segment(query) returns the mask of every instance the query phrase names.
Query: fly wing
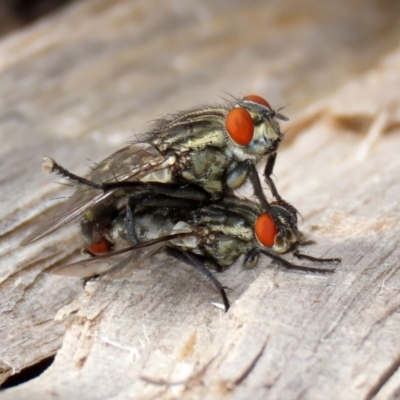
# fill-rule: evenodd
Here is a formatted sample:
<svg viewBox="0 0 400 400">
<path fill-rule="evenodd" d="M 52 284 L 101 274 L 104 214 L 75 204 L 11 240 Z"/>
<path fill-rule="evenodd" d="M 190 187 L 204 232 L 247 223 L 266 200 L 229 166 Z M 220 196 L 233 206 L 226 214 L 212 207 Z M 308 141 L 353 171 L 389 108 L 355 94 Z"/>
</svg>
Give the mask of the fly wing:
<svg viewBox="0 0 400 400">
<path fill-rule="evenodd" d="M 174 228 L 172 234 L 163 236 L 146 242 L 113 252 L 109 254 L 93 257 L 54 269 L 51 273 L 55 275 L 84 278 L 89 278 L 96 275 L 101 275 L 107 273 L 111 273 L 124 267 L 131 263 L 131 268 L 135 268 L 151 257 L 160 250 L 171 242 L 182 240 L 193 237 L 193 233 L 186 227 L 181 228 Z M 145 248 L 149 250 L 138 257 L 138 250 Z"/>
<path fill-rule="evenodd" d="M 83 278 L 89 278 L 97 275 L 101 275 L 105 273 L 113 267 L 122 262 L 126 261 L 126 263 L 129 263 L 133 256 L 133 254 L 125 254 L 116 255 L 112 254 L 105 256 L 101 256 L 93 257 L 83 260 L 72 263 L 65 266 L 59 267 L 51 271 L 51 274 L 55 275 L 72 277 Z"/>
<path fill-rule="evenodd" d="M 50 272 L 54 275 L 83 278 L 89 278 L 98 275 L 103 275 L 106 273 L 112 273 L 125 267 L 131 263 L 131 268 L 134 268 L 142 263 L 156 253 L 165 246 L 165 242 L 153 245 L 150 250 L 138 257 L 137 251 L 130 249 L 127 250 L 127 252 L 94 257 L 76 262 L 53 270 Z"/>
<path fill-rule="evenodd" d="M 61 210 L 55 215 L 43 221 L 43 223 L 36 228 L 32 233 L 21 242 L 22 246 L 32 243 L 48 235 L 74 219 L 80 216 L 89 208 L 112 195 L 115 190 L 111 191 L 105 193 L 95 189 L 89 188 L 85 194 L 80 193 L 79 197 L 77 192 L 61 206 Z"/>
<path fill-rule="evenodd" d="M 164 168 L 163 164 L 168 157 L 161 155 L 157 149 L 149 144 L 141 143 L 135 143 L 116 152 L 96 165 L 86 178 L 96 183 L 106 183 L 120 181 L 136 181 L 148 174 L 155 169 Z"/>
<path fill-rule="evenodd" d="M 165 169 L 172 163 L 171 156 L 165 156 L 160 154 L 154 147 L 144 144 L 134 144 L 118 151 L 98 164 L 88 175 L 86 179 L 98 185 L 115 182 L 132 182 L 139 181 L 151 173 Z M 115 193 L 117 189 L 112 189 L 105 191 L 82 183 L 78 183 L 76 192 L 65 202 L 60 211 L 54 216 L 44 221 L 35 231 L 22 241 L 21 245 L 26 245 L 42 238 L 53 232 L 69 222 L 80 216 L 91 207 L 107 199 L 111 200 L 111 196 Z M 45 157 L 45 164 L 50 159 Z"/>
</svg>

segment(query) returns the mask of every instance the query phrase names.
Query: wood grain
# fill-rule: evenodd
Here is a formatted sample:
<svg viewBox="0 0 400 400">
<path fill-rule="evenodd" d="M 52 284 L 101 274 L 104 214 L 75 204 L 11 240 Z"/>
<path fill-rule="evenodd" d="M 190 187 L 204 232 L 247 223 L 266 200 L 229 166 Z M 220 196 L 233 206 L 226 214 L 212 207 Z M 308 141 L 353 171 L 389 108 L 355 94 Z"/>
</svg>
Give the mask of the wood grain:
<svg viewBox="0 0 400 400">
<path fill-rule="evenodd" d="M 80 2 L 23 30 L 3 38 L 0 44 L 0 179 L 2 186 L 0 213 L 1 316 L 0 323 L 0 372 L 2 379 L 60 350 L 52 366 L 39 378 L 0 394 L 0 399 L 41 398 L 211 398 L 326 399 L 395 398 L 400 386 L 398 368 L 400 357 L 399 321 L 400 185 L 399 135 L 400 107 L 398 99 L 400 56 L 397 4 L 371 1 L 335 2 L 335 6 L 320 6 L 311 1 L 291 2 L 171 2 L 90 1 Z M 299 226 L 318 242 L 308 250 L 315 256 L 343 257 L 335 275 L 330 278 L 287 271 L 264 259 L 253 273 L 236 266 L 218 277 L 230 289 L 231 309 L 226 315 L 209 302 L 220 302 L 218 294 L 191 269 L 160 255 L 119 277 L 89 283 L 83 291 L 80 281 L 47 275 L 49 269 L 78 257 L 79 238 L 73 225 L 29 247 L 18 246 L 42 217 L 58 207 L 52 199 L 69 193 L 39 173 L 42 155 L 49 155 L 77 173 L 85 173 L 92 161 L 100 160 L 128 141 L 131 134 L 147 129 L 144 123 L 160 114 L 218 100 L 223 90 L 235 95 L 254 92 L 266 96 L 275 107 L 291 103 L 284 111 L 292 119 L 275 173 L 279 191 L 301 211 L 304 221 Z M 59 309 L 79 297 L 72 308 L 78 310 L 63 322 L 53 320 Z"/>
</svg>

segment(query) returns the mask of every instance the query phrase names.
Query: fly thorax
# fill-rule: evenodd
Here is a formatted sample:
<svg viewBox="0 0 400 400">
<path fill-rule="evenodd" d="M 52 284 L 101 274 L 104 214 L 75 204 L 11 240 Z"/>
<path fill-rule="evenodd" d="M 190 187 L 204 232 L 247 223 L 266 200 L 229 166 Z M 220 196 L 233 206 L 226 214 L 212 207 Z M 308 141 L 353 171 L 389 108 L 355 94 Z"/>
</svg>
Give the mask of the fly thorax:
<svg viewBox="0 0 400 400">
<path fill-rule="evenodd" d="M 163 127 L 162 131 L 154 132 L 149 141 L 161 152 L 173 150 L 177 152 L 196 151 L 203 149 L 208 146 L 219 147 L 223 147 L 224 143 L 224 139 L 223 120 L 219 117 L 216 118 L 209 115 L 201 117 L 194 115 L 190 116 L 188 112 L 186 119 L 179 117 L 177 121 L 170 123 Z"/>
<path fill-rule="evenodd" d="M 193 183 L 205 189 L 212 197 L 216 198 L 221 196 L 223 189 L 223 184 L 225 172 L 229 165 L 229 160 L 224 152 L 219 149 L 211 147 L 207 147 L 200 151 L 182 153 L 179 157 L 174 170 L 178 177 L 180 177 L 184 182 Z"/>
<path fill-rule="evenodd" d="M 234 237 L 229 236 L 221 234 L 216 234 L 214 240 L 204 244 L 204 250 L 206 254 L 214 259 L 221 268 L 220 270 L 224 270 L 234 263 L 240 256 L 248 251 L 248 244 Z"/>
<path fill-rule="evenodd" d="M 180 151 L 199 151 L 204 149 L 208 147 L 221 148 L 224 146 L 224 135 L 223 126 L 221 125 L 220 127 L 208 129 L 203 129 L 196 131 L 197 135 L 187 135 L 188 137 L 186 141 L 181 143 L 173 149 Z"/>
<path fill-rule="evenodd" d="M 224 225 L 222 224 L 218 226 L 213 226 L 214 230 L 224 234 L 224 235 L 234 237 L 243 241 L 248 242 L 252 241 L 254 238 L 254 232 L 252 227 L 247 225 L 243 224 L 241 220 L 236 223 L 231 225 L 227 224 Z"/>
</svg>

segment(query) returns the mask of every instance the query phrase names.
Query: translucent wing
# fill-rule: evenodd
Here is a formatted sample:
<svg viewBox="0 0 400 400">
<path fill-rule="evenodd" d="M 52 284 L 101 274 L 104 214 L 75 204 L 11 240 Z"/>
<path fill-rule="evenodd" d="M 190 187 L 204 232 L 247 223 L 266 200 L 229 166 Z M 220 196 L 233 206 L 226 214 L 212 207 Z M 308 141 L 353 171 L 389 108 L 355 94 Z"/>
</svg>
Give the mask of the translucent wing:
<svg viewBox="0 0 400 400">
<path fill-rule="evenodd" d="M 122 268 L 132 263 L 131 268 L 135 268 L 156 253 L 170 242 L 179 243 L 188 243 L 184 240 L 187 239 L 193 243 L 193 232 L 188 232 L 188 227 L 173 229 L 173 234 L 168 235 L 136 245 L 105 255 L 93 257 L 54 269 L 51 273 L 55 275 L 75 277 L 84 278 L 88 278 L 97 275 L 101 275 L 107 272 L 110 273 Z M 138 249 L 149 248 L 149 250 L 138 258 Z"/>
<path fill-rule="evenodd" d="M 86 178 L 79 178 L 65 170 L 48 157 L 44 158 L 43 170 L 48 173 L 55 173 L 76 183 L 77 185 L 77 190 L 61 207 L 61 211 L 54 216 L 46 220 L 31 234 L 20 245 L 25 245 L 36 241 L 53 232 L 62 226 L 80 216 L 87 210 L 97 204 L 106 200 L 112 201 L 112 197 L 118 189 L 112 189 L 105 191 L 101 189 L 101 185 L 105 183 L 138 181 L 145 176 L 167 168 L 171 161 L 171 157 L 161 155 L 154 147 L 144 144 L 134 144 L 118 151 L 98 164 Z M 78 182 L 70 176 L 81 179 L 82 180 Z M 96 185 L 98 187 L 91 187 L 90 182 Z M 57 164 L 58 170 L 53 167 Z M 89 184 L 82 182 L 86 180 Z"/>
<path fill-rule="evenodd" d="M 85 210 L 112 195 L 112 191 L 106 193 L 97 191 L 97 195 L 90 194 L 90 196 L 77 196 L 78 192 L 63 204 L 60 212 L 52 217 L 50 217 L 43 222 L 40 226 L 21 242 L 22 247 L 23 246 L 36 241 L 44 237 L 58 229 L 69 222 L 83 214 Z M 93 192 L 93 189 L 87 191 Z"/>
<path fill-rule="evenodd" d="M 50 272 L 55 275 L 84 278 L 89 278 L 98 275 L 102 275 L 106 273 L 110 273 L 123 268 L 129 264 L 131 264 L 131 269 L 139 265 L 149 258 L 165 246 L 165 243 L 159 243 L 155 245 L 147 252 L 138 258 L 138 254 L 132 249 L 127 250 L 127 252 L 94 257 L 57 268 Z"/>
</svg>

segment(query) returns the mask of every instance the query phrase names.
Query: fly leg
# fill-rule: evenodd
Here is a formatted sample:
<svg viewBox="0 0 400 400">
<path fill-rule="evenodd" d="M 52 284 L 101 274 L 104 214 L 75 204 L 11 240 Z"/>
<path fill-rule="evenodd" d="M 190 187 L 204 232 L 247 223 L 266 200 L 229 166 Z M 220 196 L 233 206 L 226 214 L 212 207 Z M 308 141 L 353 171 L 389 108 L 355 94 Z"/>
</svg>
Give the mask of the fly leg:
<svg viewBox="0 0 400 400">
<path fill-rule="evenodd" d="M 254 193 L 260 200 L 264 211 L 270 214 L 278 230 L 278 235 L 284 239 L 287 235 L 287 227 L 282 221 L 277 213 L 272 209 L 271 205 L 267 200 L 262 189 L 260 181 L 259 176 L 255 167 L 254 164 L 249 164 L 249 178 L 252 183 L 254 189 Z M 272 187 L 271 191 L 275 198 L 276 193 L 279 197 L 280 201 L 277 202 L 280 204 L 286 209 L 292 212 L 294 216 L 296 216 L 297 210 L 288 203 L 281 198 L 278 193 L 272 180 L 270 180 Z"/>
<path fill-rule="evenodd" d="M 226 313 L 230 307 L 229 301 L 226 294 L 225 289 L 222 285 L 213 275 L 206 266 L 202 257 L 197 256 L 189 252 L 184 252 L 167 246 L 166 251 L 167 253 L 175 258 L 180 261 L 186 262 L 194 267 L 206 276 L 206 277 L 217 289 L 220 292 Z"/>
<path fill-rule="evenodd" d="M 227 175 L 227 183 L 228 187 L 235 189 L 240 186 L 244 182 L 247 177 L 250 181 L 253 188 L 254 194 L 259 200 L 265 212 L 271 212 L 271 206 L 265 196 L 256 167 L 251 161 L 245 161 L 239 164 Z M 264 173 L 266 182 L 270 188 L 272 194 L 278 203 L 295 214 L 297 214 L 297 210 L 280 196 L 271 177 L 276 158 L 276 153 L 269 157 L 266 166 Z M 280 222 L 276 217 L 275 221 L 280 228 Z"/>
<path fill-rule="evenodd" d="M 49 174 L 53 173 L 73 182 L 106 192 L 114 189 L 123 188 L 130 188 L 135 189 L 135 198 L 144 200 L 148 195 L 157 194 L 161 196 L 187 200 L 188 201 L 198 202 L 207 200 L 209 196 L 204 190 L 193 185 L 178 186 L 174 185 L 152 183 L 143 183 L 139 181 L 129 181 L 102 183 L 100 184 L 74 174 L 63 167 L 50 157 L 44 157 L 42 168 L 45 173 Z"/>
<path fill-rule="evenodd" d="M 290 262 L 273 253 L 266 251 L 262 251 L 262 253 L 277 262 L 285 268 L 294 270 L 305 271 L 313 273 L 334 273 L 336 269 L 332 268 L 319 268 L 304 266 L 297 265 Z M 309 259 L 313 261 L 331 262 L 336 263 L 338 259 L 317 259 L 310 256 L 302 255 L 300 256 L 306 256 L 302 258 Z"/>
<path fill-rule="evenodd" d="M 286 226 L 272 208 L 271 205 L 266 198 L 262 188 L 259 176 L 255 165 L 250 161 L 246 161 L 239 164 L 228 174 L 227 181 L 228 187 L 235 188 L 239 186 L 238 182 L 243 183 L 246 178 L 248 178 L 252 184 L 253 188 L 254 194 L 259 200 L 265 212 L 270 214 L 274 221 L 278 230 L 280 237 L 285 238 L 287 234 L 287 228 Z M 292 212 L 294 216 L 296 216 L 297 210 L 292 206 L 281 198 L 271 178 L 268 177 L 267 181 L 270 186 L 273 196 L 278 199 L 277 203 L 282 205 L 286 209 Z M 267 170 L 269 174 L 272 171 L 276 156 L 272 156 L 272 162 L 269 166 L 267 162 L 266 172 Z"/>
<path fill-rule="evenodd" d="M 123 187 L 127 187 L 131 188 L 145 185 L 141 182 L 128 182 L 124 181 L 120 182 L 101 183 L 97 183 L 77 175 L 64 168 L 53 159 L 49 157 L 44 157 L 44 161 L 42 165 L 42 169 L 44 173 L 49 174 L 53 173 L 65 179 L 78 184 L 91 187 L 95 189 L 101 190 L 105 192 L 110 190 L 119 188 Z"/>
<path fill-rule="evenodd" d="M 98 184 L 94 182 L 74 174 L 64 168 L 54 160 L 49 157 L 45 157 L 42 165 L 42 169 L 44 173 L 49 174 L 55 173 L 55 174 L 60 176 L 66 179 L 76 183 L 92 187 L 96 189 L 103 190 L 103 184 Z"/>
<path fill-rule="evenodd" d="M 164 206 L 167 207 L 188 207 L 192 204 L 197 204 L 210 198 L 208 194 L 201 188 L 191 185 L 186 185 L 182 186 L 160 183 L 123 182 L 120 182 L 117 187 L 128 187 L 135 188 L 134 195 L 137 201 L 142 201 L 147 207 L 148 203 L 147 200 L 159 201 L 160 203 L 164 199 L 166 202 Z M 107 189 L 109 188 L 109 184 L 102 185 Z M 167 199 L 170 199 L 171 205 L 168 204 Z M 121 183 L 125 183 L 127 185 L 121 185 Z"/>
<path fill-rule="evenodd" d="M 276 200 L 278 204 L 282 205 L 287 209 L 289 209 L 292 213 L 297 214 L 298 214 L 298 212 L 296 208 L 286 201 L 282 199 L 271 177 L 274 167 L 276 160 L 277 154 L 275 153 L 268 157 L 268 159 L 264 170 L 264 174 L 265 180 L 268 185 L 270 189 L 271 193 Z"/>
<path fill-rule="evenodd" d="M 253 162 L 249 161 L 243 161 L 236 166 L 233 170 L 229 172 L 226 179 L 226 183 L 229 188 L 235 189 L 241 186 L 248 177 L 253 187 L 254 194 L 259 200 L 266 212 L 270 212 L 269 211 L 271 207 L 269 203 L 264 194 L 258 174 Z"/>
<path fill-rule="evenodd" d="M 101 183 L 97 183 L 75 174 L 66 169 L 59 164 L 53 159 L 49 157 L 44 157 L 42 168 L 43 172 L 47 174 L 55 174 L 65 179 L 78 184 L 91 187 L 105 192 L 110 190 L 119 188 L 124 187 L 128 187 L 132 188 L 144 184 L 140 182 L 124 182 L 126 181 L 119 182 Z"/>
<path fill-rule="evenodd" d="M 305 254 L 297 252 L 299 251 L 295 251 L 294 250 L 293 255 L 299 259 L 305 259 L 314 262 L 318 262 L 325 263 L 323 262 L 336 263 L 340 263 L 342 259 L 338 258 L 319 258 Z"/>
<path fill-rule="evenodd" d="M 261 184 L 259 176 L 255 166 L 253 163 L 248 162 L 248 176 L 252 184 L 255 196 L 260 200 L 261 204 L 266 212 L 268 212 L 271 210 L 271 206 L 267 199 L 266 198 L 263 190 Z"/>
<path fill-rule="evenodd" d="M 274 197 L 278 202 L 282 199 L 278 192 L 274 183 L 272 180 L 271 175 L 272 175 L 276 160 L 277 155 L 278 154 L 274 153 L 268 157 L 267 162 L 265 166 L 264 172 L 264 176 L 267 183 L 270 188 L 271 192 Z"/>
</svg>

